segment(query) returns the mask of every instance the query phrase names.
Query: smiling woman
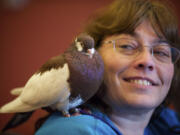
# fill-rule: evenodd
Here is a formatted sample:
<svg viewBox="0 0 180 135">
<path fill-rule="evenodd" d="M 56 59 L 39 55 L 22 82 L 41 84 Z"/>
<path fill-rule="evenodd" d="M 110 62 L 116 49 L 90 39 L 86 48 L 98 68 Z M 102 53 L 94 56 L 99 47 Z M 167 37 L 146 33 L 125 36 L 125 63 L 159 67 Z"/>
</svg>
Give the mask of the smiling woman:
<svg viewBox="0 0 180 135">
<path fill-rule="evenodd" d="M 163 1 L 155 0 L 116 0 L 114 2 L 92 18 L 85 28 L 85 32 L 91 35 L 95 39 L 97 48 L 104 62 L 105 70 L 103 83 L 95 96 L 91 99 L 85 105 L 80 107 L 80 113 L 81 115 L 64 119 L 62 118 L 58 118 L 58 114 L 52 114 L 37 132 L 37 135 L 56 133 L 64 134 L 68 135 L 73 134 L 103 135 L 107 134 L 116 135 L 170 135 L 180 134 L 180 119 L 179 115 L 167 106 L 172 93 L 175 93 L 175 89 L 180 79 L 176 77 L 180 75 L 178 67 L 180 54 L 180 44 L 179 40 L 177 19 L 168 4 Z M 60 128 L 55 131 L 56 128 L 53 125 Z M 71 131 L 68 130 L 70 125 Z"/>
</svg>

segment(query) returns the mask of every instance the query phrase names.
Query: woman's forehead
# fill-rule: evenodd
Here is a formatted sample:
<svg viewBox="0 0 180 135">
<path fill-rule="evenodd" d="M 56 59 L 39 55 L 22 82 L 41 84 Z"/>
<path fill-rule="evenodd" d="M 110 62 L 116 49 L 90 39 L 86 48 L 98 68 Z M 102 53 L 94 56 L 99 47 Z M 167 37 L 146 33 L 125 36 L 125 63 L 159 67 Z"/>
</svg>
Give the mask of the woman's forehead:
<svg viewBox="0 0 180 135">
<path fill-rule="evenodd" d="M 148 33 L 149 35 L 151 34 L 152 36 L 156 36 L 159 41 L 159 39 L 162 40 L 166 40 L 162 33 L 157 25 L 156 26 L 152 25 L 152 24 L 149 20 L 145 20 L 141 22 L 134 30 L 134 31 L 127 33 L 129 32 L 116 33 L 112 35 L 105 36 L 102 41 L 109 40 L 115 40 L 119 38 L 124 38 L 124 37 L 128 38 L 137 39 L 141 37 L 143 37 L 144 32 L 145 33 Z"/>
</svg>

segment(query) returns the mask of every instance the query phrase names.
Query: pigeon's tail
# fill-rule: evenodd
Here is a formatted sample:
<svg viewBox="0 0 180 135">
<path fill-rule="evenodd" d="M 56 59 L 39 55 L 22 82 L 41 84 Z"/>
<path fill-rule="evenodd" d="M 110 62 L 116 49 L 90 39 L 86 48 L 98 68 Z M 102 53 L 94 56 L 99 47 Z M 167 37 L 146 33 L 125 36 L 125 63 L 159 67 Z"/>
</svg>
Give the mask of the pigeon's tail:
<svg viewBox="0 0 180 135">
<path fill-rule="evenodd" d="M 34 111 L 30 111 L 32 112 L 19 113 L 15 113 L 13 117 L 11 118 L 2 130 L 2 132 L 4 132 L 9 129 L 17 127 L 17 126 L 22 124 L 28 120 L 32 115 Z"/>
<path fill-rule="evenodd" d="M 24 112 L 28 112 L 36 109 L 36 108 L 30 105 L 26 104 L 21 101 L 20 97 L 17 97 L 16 99 L 6 104 L 0 108 L 0 113 L 11 113 Z"/>
</svg>

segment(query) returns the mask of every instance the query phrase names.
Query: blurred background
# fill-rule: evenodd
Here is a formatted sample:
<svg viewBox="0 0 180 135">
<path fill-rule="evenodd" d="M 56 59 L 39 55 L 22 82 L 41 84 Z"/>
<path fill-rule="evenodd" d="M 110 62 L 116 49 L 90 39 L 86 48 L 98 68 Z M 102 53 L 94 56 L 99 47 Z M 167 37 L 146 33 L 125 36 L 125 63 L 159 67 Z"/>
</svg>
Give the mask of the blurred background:
<svg viewBox="0 0 180 135">
<path fill-rule="evenodd" d="M 0 106 L 15 98 L 9 93 L 12 88 L 23 86 L 31 75 L 46 61 L 51 57 L 59 54 L 63 52 L 69 45 L 73 39 L 78 33 L 82 31 L 83 27 L 87 20 L 90 15 L 100 8 L 107 4 L 112 2 L 114 0 L 0 0 L 0 67 Z M 46 114 L 44 111 L 38 110 L 33 115 L 26 123 L 9 131 L 23 135 L 33 135 L 34 131 L 34 124 L 37 119 L 44 116 Z M 6 124 L 12 115 L 13 114 L 0 114 L 0 130 Z M 174 5 L 180 21 L 180 0 L 171 0 Z"/>
</svg>

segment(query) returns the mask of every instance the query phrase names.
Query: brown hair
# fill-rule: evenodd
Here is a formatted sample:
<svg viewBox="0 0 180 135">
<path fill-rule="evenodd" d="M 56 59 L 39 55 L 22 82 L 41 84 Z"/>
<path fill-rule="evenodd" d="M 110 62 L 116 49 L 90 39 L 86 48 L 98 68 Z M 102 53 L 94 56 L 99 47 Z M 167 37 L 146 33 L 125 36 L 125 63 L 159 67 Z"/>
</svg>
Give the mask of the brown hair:
<svg viewBox="0 0 180 135">
<path fill-rule="evenodd" d="M 163 1 L 157 0 L 115 0 L 114 2 L 103 9 L 95 16 L 91 17 L 89 22 L 86 26 L 85 28 L 85 32 L 92 36 L 95 40 L 96 44 L 96 48 L 97 48 L 101 45 L 101 41 L 107 36 L 124 33 L 132 33 L 135 29 L 143 20 L 148 19 L 151 23 L 158 36 L 162 35 L 169 41 L 172 46 L 177 48 L 180 49 L 179 41 L 178 28 L 178 23 L 176 15 L 172 9 L 175 8 L 170 3 L 164 0 Z M 167 98 L 165 99 L 164 103 L 167 105 L 173 96 L 172 96 L 175 92 L 180 83 L 180 79 L 178 79 L 178 76 L 180 76 L 180 70 L 176 67 L 180 67 L 178 62 L 175 66 L 175 73 L 170 90 L 170 91 Z M 97 104 L 99 103 L 99 105 L 101 108 L 103 103 L 106 107 L 107 107 L 104 103 L 100 98 L 101 97 L 102 98 L 104 92 L 100 92 L 105 90 L 105 86 L 103 83 L 98 93 L 88 102 Z"/>
</svg>

